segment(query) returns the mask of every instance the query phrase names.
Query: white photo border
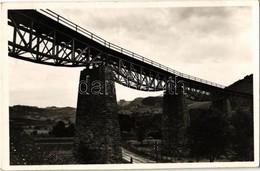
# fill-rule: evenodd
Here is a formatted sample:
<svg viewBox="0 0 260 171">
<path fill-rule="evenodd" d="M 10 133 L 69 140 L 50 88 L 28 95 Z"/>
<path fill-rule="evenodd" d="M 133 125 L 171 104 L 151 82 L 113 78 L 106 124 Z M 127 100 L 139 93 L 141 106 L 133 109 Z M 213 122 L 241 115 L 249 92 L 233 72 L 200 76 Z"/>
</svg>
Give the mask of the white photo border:
<svg viewBox="0 0 260 171">
<path fill-rule="evenodd" d="M 116 170 L 121 169 L 161 169 L 184 168 L 214 168 L 247 167 L 255 167 L 259 166 L 259 2 L 255 0 L 250 1 L 162 1 L 152 2 L 148 1 L 142 2 L 133 2 L 125 1 L 121 2 L 117 1 L 109 2 L 77 2 L 79 3 L 64 2 L 30 3 L 1 3 L 1 57 L 0 59 L 1 71 L 1 129 L 0 127 L 1 143 L 0 149 L 1 155 L 1 168 L 4 170 L 107 170 L 111 169 Z M 9 161 L 10 157 L 9 150 L 9 95 L 8 83 L 9 81 L 8 60 L 6 57 L 8 53 L 7 50 L 7 36 L 4 34 L 7 29 L 7 9 L 21 9 L 56 8 L 106 8 L 113 7 L 111 6 L 120 8 L 161 7 L 185 7 L 190 6 L 195 7 L 238 6 L 248 6 L 252 8 L 253 28 L 253 33 L 254 37 L 252 39 L 253 48 L 254 78 L 253 76 L 254 88 L 254 162 L 227 162 L 205 163 L 194 163 L 152 164 L 113 164 L 91 165 L 50 165 L 16 166 L 10 165 Z"/>
</svg>

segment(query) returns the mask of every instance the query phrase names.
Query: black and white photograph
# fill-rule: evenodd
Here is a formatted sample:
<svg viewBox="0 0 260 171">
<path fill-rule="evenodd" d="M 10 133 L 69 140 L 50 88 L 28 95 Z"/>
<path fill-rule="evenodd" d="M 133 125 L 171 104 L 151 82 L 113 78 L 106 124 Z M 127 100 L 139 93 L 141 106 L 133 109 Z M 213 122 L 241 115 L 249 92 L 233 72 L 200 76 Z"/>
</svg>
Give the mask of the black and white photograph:
<svg viewBox="0 0 260 171">
<path fill-rule="evenodd" d="M 142 169 L 240 167 L 258 167 L 259 163 L 259 6 L 258 1 L 194 1 L 131 2 L 112 2 L 44 3 L 2 3 L 1 14 L 1 121 L 1 142 L 2 170 L 34 169 L 41 170 L 56 169 Z"/>
</svg>

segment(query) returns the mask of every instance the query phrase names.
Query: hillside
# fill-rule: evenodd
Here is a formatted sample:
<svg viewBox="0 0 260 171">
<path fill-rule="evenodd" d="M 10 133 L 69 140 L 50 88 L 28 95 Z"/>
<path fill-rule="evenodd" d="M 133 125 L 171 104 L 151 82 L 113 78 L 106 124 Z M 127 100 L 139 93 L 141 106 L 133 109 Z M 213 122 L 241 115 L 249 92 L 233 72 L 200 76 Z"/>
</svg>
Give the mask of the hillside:
<svg viewBox="0 0 260 171">
<path fill-rule="evenodd" d="M 70 121 L 74 122 L 75 119 L 76 109 L 71 107 L 51 107 L 41 108 L 33 106 L 17 105 L 9 107 L 9 116 L 11 119 L 14 118 L 21 118 L 35 120 L 43 120 L 41 121 L 48 120 L 54 120 L 52 121 L 59 120 L 63 120 Z"/>
<path fill-rule="evenodd" d="M 163 97 L 159 96 L 155 96 L 157 97 L 149 97 L 143 98 L 139 97 L 129 102 L 125 102 L 121 100 L 119 101 L 122 103 L 118 103 L 118 107 L 119 111 L 118 112 L 119 114 L 128 115 L 146 115 L 157 114 L 161 114 L 162 112 L 162 105 Z"/>
<path fill-rule="evenodd" d="M 240 92 L 248 93 L 253 94 L 253 74 L 249 75 L 248 75 L 244 77 L 244 78 L 237 81 L 227 87 L 226 88 L 226 89 L 235 91 Z"/>
<path fill-rule="evenodd" d="M 244 78 L 237 81 L 227 87 L 226 88 L 226 89 L 235 91 L 240 92 L 248 93 L 253 94 L 253 74 L 252 74 L 244 77 Z M 197 108 L 204 109 L 208 109 L 211 105 L 212 104 L 211 101 L 208 101 L 204 102 L 195 102 L 191 104 L 188 105 L 188 109 L 199 109 Z"/>
<path fill-rule="evenodd" d="M 9 108 L 10 112 L 10 117 L 11 119 L 15 118 L 19 118 L 35 120 L 41 120 L 43 121 L 48 119 L 53 121 L 62 120 L 75 122 L 76 109 L 71 107 L 51 107 L 41 108 L 33 106 L 16 105 Z M 125 115 L 145 115 L 162 114 L 163 96 L 157 96 L 155 97 L 147 97 L 145 98 L 139 97 L 131 101 L 120 100 L 118 103 L 118 113 Z M 253 93 L 253 73 L 235 82 L 226 88 L 227 89 L 235 91 L 249 93 Z M 188 108 L 192 109 L 197 108 L 208 108 L 211 104 L 211 102 L 196 102 L 187 100 Z"/>
</svg>

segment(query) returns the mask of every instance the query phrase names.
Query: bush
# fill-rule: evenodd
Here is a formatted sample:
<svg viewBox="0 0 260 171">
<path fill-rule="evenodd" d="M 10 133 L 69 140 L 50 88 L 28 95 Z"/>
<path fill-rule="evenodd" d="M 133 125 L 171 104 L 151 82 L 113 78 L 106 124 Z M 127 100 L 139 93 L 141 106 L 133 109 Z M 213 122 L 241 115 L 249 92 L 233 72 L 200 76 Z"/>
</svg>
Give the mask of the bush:
<svg viewBox="0 0 260 171">
<path fill-rule="evenodd" d="M 225 117 L 223 117 L 221 113 L 218 110 L 214 109 L 208 109 L 210 110 L 202 109 L 198 109 L 193 111 L 193 115 L 195 115 L 191 121 L 192 121 L 188 129 L 189 141 L 188 145 L 190 150 L 190 154 L 191 156 L 196 158 L 198 162 L 201 158 L 204 158 L 209 159 L 212 163 L 217 157 L 218 159 L 221 155 L 225 154 L 228 143 L 228 124 Z"/>
<path fill-rule="evenodd" d="M 73 137 L 75 133 L 75 125 L 72 123 L 70 123 L 68 127 L 65 127 L 65 123 L 63 121 L 59 121 L 52 129 L 49 133 L 49 134 L 54 136 L 55 137 Z"/>
<path fill-rule="evenodd" d="M 238 161 L 253 161 L 254 157 L 253 138 L 253 117 L 252 113 L 247 112 L 243 111 L 240 109 L 241 110 L 237 110 L 230 120 L 232 128 L 232 136 L 230 137 L 231 141 L 231 144 L 230 149 L 233 153 L 233 158 L 231 159 Z"/>
<path fill-rule="evenodd" d="M 59 164 L 71 164 L 75 163 L 73 156 L 66 156 L 60 155 L 55 152 L 57 148 L 61 147 L 44 145 L 45 146 L 36 145 L 31 137 L 25 134 L 24 135 L 22 131 L 23 130 L 18 127 L 14 127 L 11 123 L 10 130 L 10 165 L 38 165 Z"/>
</svg>

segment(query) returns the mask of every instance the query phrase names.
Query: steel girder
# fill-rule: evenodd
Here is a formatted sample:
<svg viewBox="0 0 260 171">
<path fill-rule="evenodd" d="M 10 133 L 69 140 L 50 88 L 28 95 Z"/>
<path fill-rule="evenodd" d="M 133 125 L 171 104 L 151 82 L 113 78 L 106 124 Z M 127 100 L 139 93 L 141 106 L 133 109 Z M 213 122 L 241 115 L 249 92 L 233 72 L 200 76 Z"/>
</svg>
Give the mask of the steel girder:
<svg viewBox="0 0 260 171">
<path fill-rule="evenodd" d="M 201 101 L 206 101 L 211 100 L 214 98 L 219 98 L 217 97 L 224 94 L 219 92 L 217 94 L 211 93 L 215 91 L 205 87 L 203 88 L 200 86 L 183 81 L 178 77 L 174 75 L 166 75 L 157 71 L 141 66 L 111 55 L 107 55 L 107 64 L 114 72 L 114 80 L 118 83 L 125 86 L 138 90 L 147 91 L 163 91 L 165 92 L 170 90 L 171 88 L 172 94 L 180 93 L 184 93 L 188 99 L 192 100 Z"/>
<path fill-rule="evenodd" d="M 57 66 L 76 67 L 83 66 L 89 68 L 97 67 L 101 65 L 108 65 L 114 72 L 114 81 L 130 88 L 145 91 L 165 91 L 168 89 L 181 89 L 188 99 L 199 101 L 206 101 L 225 96 L 239 96 L 248 98 L 252 98 L 252 94 L 245 94 L 237 92 L 232 92 L 222 88 L 216 87 L 193 79 L 191 80 L 186 77 L 180 77 L 171 72 L 167 72 L 162 70 L 159 63 L 159 68 L 155 67 L 146 63 L 134 60 L 125 59 L 122 53 L 117 55 L 112 55 L 119 53 L 117 52 L 110 53 L 111 51 L 105 47 L 107 47 L 106 40 L 104 45 L 96 42 L 83 36 L 79 36 L 72 30 L 64 31 L 65 27 L 61 27 L 64 29 L 59 29 L 59 26 L 52 26 L 45 22 L 40 21 L 35 18 L 15 10 L 11 10 L 8 14 L 8 25 L 13 28 L 13 34 L 8 43 L 8 54 L 12 57 L 28 61 L 37 63 Z M 110 48 L 110 44 L 109 42 L 108 47 Z"/>
<path fill-rule="evenodd" d="M 103 62 L 101 61 L 102 51 L 90 46 L 86 43 L 74 38 L 74 37 L 55 29 L 41 23 L 32 19 L 22 15 L 17 19 L 16 18 L 17 13 L 8 13 L 8 17 L 9 19 L 8 24 L 13 27 L 13 39 L 8 41 L 8 50 L 9 56 L 20 59 L 33 62 L 50 65 L 59 66 L 68 66 L 73 67 L 93 65 L 94 66 L 98 65 Z M 30 22 L 30 24 L 25 25 L 21 23 L 20 24 L 21 20 L 26 20 L 26 22 Z M 47 29 L 39 29 L 39 27 L 45 28 Z"/>
<path fill-rule="evenodd" d="M 149 69 L 139 65 L 120 58 L 111 55 L 107 55 L 107 64 L 114 72 L 115 76 L 114 78 L 116 82 L 127 87 L 128 87 L 139 90 L 146 91 L 160 91 L 165 90 L 167 81 L 167 76 L 159 72 Z"/>
</svg>

